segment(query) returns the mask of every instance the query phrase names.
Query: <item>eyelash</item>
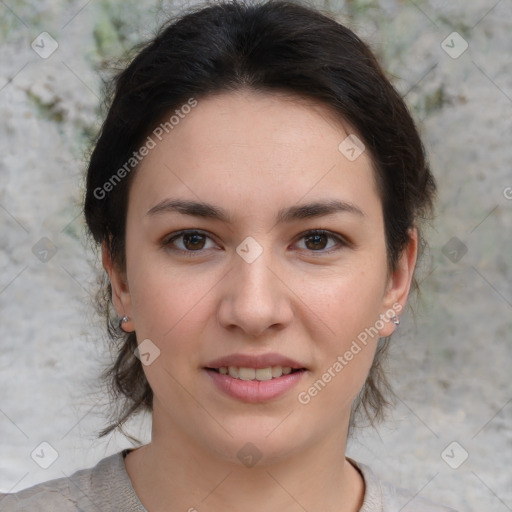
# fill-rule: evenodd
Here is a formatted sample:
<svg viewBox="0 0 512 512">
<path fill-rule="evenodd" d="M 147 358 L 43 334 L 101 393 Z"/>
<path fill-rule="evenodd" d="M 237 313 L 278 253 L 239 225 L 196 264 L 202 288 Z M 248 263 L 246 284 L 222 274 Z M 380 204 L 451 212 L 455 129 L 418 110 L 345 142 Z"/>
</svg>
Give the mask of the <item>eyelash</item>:
<svg viewBox="0 0 512 512">
<path fill-rule="evenodd" d="M 200 230 L 192 229 L 190 230 L 184 230 L 170 235 L 162 240 L 162 246 L 173 252 L 178 252 L 187 257 L 195 257 L 202 254 L 205 251 L 202 249 L 195 251 L 172 248 L 171 243 L 185 235 L 192 235 L 196 234 L 212 240 L 212 238 L 205 232 Z M 339 247 L 334 247 L 327 250 L 321 250 L 317 251 L 311 250 L 307 250 L 312 254 L 329 254 L 340 249 L 351 245 L 347 240 L 339 235 L 323 229 L 312 229 L 314 230 L 309 230 L 301 234 L 297 240 L 301 240 L 309 236 L 324 235 L 336 241 Z"/>
</svg>

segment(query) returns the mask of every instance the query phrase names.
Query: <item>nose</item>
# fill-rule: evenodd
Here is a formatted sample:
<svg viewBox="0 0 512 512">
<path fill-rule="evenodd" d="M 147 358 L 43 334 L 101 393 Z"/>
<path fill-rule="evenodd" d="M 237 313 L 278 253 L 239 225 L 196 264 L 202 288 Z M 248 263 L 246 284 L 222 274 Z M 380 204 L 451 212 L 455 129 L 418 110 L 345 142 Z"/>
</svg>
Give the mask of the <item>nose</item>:
<svg viewBox="0 0 512 512">
<path fill-rule="evenodd" d="M 234 266 L 222 282 L 221 297 L 218 309 L 218 320 L 223 327 L 232 331 L 239 329 L 247 336 L 256 337 L 263 335 L 267 329 L 280 330 L 284 328 L 291 322 L 293 315 L 291 299 L 293 293 L 283 280 L 278 276 L 279 272 L 276 268 L 272 268 L 272 262 L 267 255 L 269 251 L 265 251 L 254 261 L 249 263 L 237 255 L 234 262 Z"/>
</svg>

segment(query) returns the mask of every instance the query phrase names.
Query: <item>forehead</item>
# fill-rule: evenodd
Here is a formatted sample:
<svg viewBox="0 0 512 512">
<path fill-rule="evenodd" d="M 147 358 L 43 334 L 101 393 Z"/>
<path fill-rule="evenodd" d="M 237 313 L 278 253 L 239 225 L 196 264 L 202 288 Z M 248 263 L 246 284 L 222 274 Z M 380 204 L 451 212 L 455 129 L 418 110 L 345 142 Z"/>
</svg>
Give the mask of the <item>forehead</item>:
<svg viewBox="0 0 512 512">
<path fill-rule="evenodd" d="M 338 119 L 328 107 L 312 100 L 283 93 L 264 93 L 244 90 L 198 98 L 195 108 L 170 113 L 150 136 L 155 143 L 136 171 L 130 193 L 130 203 L 147 210 L 168 196 L 210 200 L 217 197 L 230 206 L 242 205 L 245 211 L 255 213 L 262 207 L 280 209 L 283 204 L 296 202 L 304 197 L 311 201 L 334 195 L 350 202 L 379 202 L 370 154 L 355 146 L 357 153 L 345 151 L 355 139 L 350 126 Z M 164 124 L 174 115 L 171 123 Z"/>
</svg>

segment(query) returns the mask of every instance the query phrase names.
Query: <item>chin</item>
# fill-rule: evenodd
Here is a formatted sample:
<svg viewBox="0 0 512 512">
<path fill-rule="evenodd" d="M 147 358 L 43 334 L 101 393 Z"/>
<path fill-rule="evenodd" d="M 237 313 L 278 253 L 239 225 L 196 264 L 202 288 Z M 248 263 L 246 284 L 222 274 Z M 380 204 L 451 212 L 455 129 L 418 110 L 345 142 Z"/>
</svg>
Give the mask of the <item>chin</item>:
<svg viewBox="0 0 512 512">
<path fill-rule="evenodd" d="M 214 450 L 218 456 L 228 462 L 248 467 L 259 466 L 267 466 L 281 462 L 301 451 L 309 444 L 314 444 L 314 436 L 303 429 L 299 429 L 291 424 L 285 427 L 281 420 L 268 419 L 260 422 L 255 419 L 244 418 L 235 425 L 226 424 L 226 429 L 232 436 L 224 432 L 222 439 L 212 439 L 210 435 L 203 443 L 209 450 Z"/>
</svg>

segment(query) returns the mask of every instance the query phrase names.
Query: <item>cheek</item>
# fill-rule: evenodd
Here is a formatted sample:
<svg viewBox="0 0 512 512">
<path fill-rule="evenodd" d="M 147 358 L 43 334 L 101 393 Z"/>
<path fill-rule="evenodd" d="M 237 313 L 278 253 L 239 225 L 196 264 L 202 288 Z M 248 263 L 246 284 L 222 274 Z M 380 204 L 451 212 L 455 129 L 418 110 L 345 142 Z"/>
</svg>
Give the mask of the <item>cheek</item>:
<svg viewBox="0 0 512 512">
<path fill-rule="evenodd" d="M 335 415 L 349 407 L 363 385 L 373 361 L 379 337 L 376 325 L 380 312 L 384 273 L 376 272 L 355 272 L 336 279 L 332 278 L 321 287 L 310 284 L 308 289 L 310 300 L 304 300 L 313 313 L 320 318 L 325 328 L 321 334 L 311 326 L 310 334 L 319 350 L 319 357 L 314 373 L 302 390 L 304 394 L 298 400 L 303 404 L 313 402 L 324 411 L 330 411 Z"/>
<path fill-rule="evenodd" d="M 370 265 L 361 265 L 360 267 L 345 271 L 318 279 L 306 280 L 303 285 L 304 292 L 303 300 L 309 309 L 323 321 L 326 331 L 330 334 L 329 338 L 339 344 L 357 336 L 360 332 L 374 325 L 381 312 L 383 292 L 385 281 L 385 272 L 376 265 L 373 270 Z"/>
<path fill-rule="evenodd" d="M 178 333 L 181 339 L 187 330 L 199 326 L 201 317 L 205 316 L 204 308 L 207 301 L 206 293 L 213 284 L 209 284 L 209 280 L 206 276 L 202 279 L 192 273 L 185 275 L 172 271 L 168 268 L 161 268 L 148 264 L 140 265 L 136 277 L 130 285 L 134 314 L 137 327 L 137 335 L 152 335 L 156 341 L 166 342 Z"/>
<path fill-rule="evenodd" d="M 222 275 L 208 270 L 200 271 L 198 267 L 170 265 L 165 256 L 159 251 L 148 250 L 143 247 L 131 246 L 131 252 L 127 252 L 127 267 L 132 305 L 133 317 L 136 325 L 137 338 L 139 343 L 148 338 L 160 349 L 160 362 L 176 376 L 181 375 L 185 370 L 185 361 L 190 365 L 198 364 L 201 353 L 200 344 L 204 337 L 205 325 L 212 318 L 212 292 Z M 144 368 L 148 378 L 155 370 L 152 365 Z"/>
<path fill-rule="evenodd" d="M 201 280 L 191 276 L 178 275 L 166 269 L 160 269 L 150 266 L 146 262 L 145 267 L 141 265 L 137 278 L 133 283 L 132 300 L 135 320 L 137 327 L 138 344 L 149 338 L 161 351 L 153 364 L 142 367 L 147 379 L 156 396 L 172 403 L 187 403 L 191 398 L 181 384 L 189 381 L 195 366 L 200 367 L 200 356 L 202 351 L 200 345 L 205 322 L 210 317 L 207 291 L 210 287 L 206 279 Z M 185 388 L 190 389 L 190 382 Z"/>
</svg>

